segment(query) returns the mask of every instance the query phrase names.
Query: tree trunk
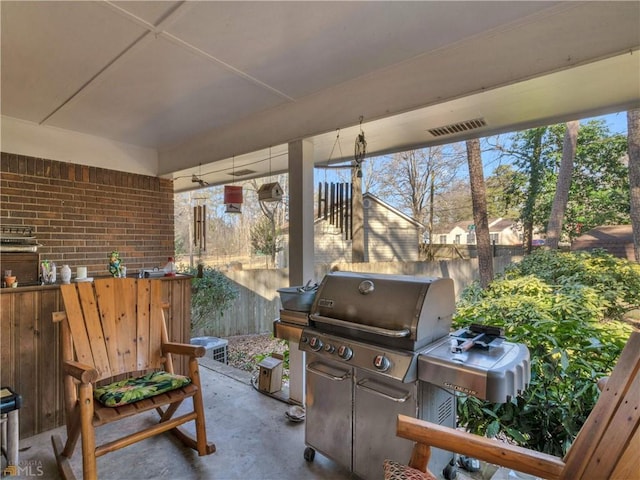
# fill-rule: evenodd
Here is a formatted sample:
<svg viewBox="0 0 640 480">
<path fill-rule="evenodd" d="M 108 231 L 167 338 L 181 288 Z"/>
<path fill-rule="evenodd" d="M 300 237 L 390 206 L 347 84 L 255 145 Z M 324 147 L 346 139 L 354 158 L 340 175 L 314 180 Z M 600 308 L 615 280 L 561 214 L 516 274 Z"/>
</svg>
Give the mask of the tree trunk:
<svg viewBox="0 0 640 480">
<path fill-rule="evenodd" d="M 480 283 L 482 288 L 486 288 L 493 279 L 493 263 L 488 220 L 486 193 L 480 149 L 480 143 L 478 139 L 473 139 L 466 142 L 473 211 L 473 215 L 475 227 L 480 278 Z"/>
<path fill-rule="evenodd" d="M 627 111 L 628 131 L 628 158 L 629 172 L 630 194 L 630 213 L 633 235 L 635 258 L 636 262 L 640 262 L 640 109 Z"/>
<path fill-rule="evenodd" d="M 566 130 L 563 145 L 563 151 L 556 184 L 556 189 L 550 216 L 547 227 L 546 247 L 550 249 L 557 249 L 560 240 L 562 229 L 564 216 L 566 209 L 572 177 L 574 159 L 576 151 L 579 121 L 571 121 L 566 124 Z"/>
<path fill-rule="evenodd" d="M 542 169 L 541 160 L 542 140 L 546 130 L 545 128 L 539 128 L 534 130 L 534 135 L 532 146 L 533 147 L 530 158 L 529 188 L 524 208 L 523 221 L 525 253 L 530 254 L 532 251 L 532 246 L 534 222 L 534 211 L 540 191 L 541 185 Z"/>
</svg>

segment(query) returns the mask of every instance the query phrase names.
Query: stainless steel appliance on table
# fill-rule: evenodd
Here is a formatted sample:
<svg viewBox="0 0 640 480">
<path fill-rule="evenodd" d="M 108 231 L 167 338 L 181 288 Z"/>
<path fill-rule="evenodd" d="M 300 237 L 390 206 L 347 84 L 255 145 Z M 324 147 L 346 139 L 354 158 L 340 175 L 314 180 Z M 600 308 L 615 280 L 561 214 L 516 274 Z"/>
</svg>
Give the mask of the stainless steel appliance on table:
<svg viewBox="0 0 640 480">
<path fill-rule="evenodd" d="M 452 350 L 452 342 L 457 340 L 449 337 L 455 305 L 453 280 L 449 279 L 345 272 L 335 272 L 325 276 L 316 294 L 309 316 L 309 323 L 300 336 L 299 349 L 306 352 L 306 395 L 305 460 L 312 461 L 317 451 L 341 464 L 363 480 L 383 478 L 382 465 L 385 457 L 406 463 L 411 456 L 412 443 L 395 435 L 397 415 L 401 413 L 455 428 L 456 409 L 455 392 L 464 387 L 448 380 L 445 373 L 461 367 L 459 355 Z M 452 479 L 456 472 L 449 464 L 453 457 L 451 453 L 434 449 L 429 466 L 434 473 L 446 470 Z M 515 367 L 524 352 L 516 347 L 516 353 L 500 364 L 499 368 Z M 427 369 L 420 355 L 425 352 L 432 356 L 441 355 Z M 502 358 L 492 346 L 490 369 Z M 465 339 L 458 340 L 469 350 L 480 348 Z M 430 381 L 422 379 L 420 368 L 428 370 Z M 445 354 L 434 348 L 444 344 L 450 353 Z"/>
</svg>

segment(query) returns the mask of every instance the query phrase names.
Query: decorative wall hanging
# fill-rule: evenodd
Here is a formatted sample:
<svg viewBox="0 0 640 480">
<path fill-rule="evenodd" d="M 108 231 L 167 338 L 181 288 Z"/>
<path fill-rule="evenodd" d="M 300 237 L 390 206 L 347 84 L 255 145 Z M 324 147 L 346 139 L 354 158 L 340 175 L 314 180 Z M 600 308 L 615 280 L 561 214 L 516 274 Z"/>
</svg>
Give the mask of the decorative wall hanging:
<svg viewBox="0 0 640 480">
<path fill-rule="evenodd" d="M 340 232 L 344 234 L 346 241 L 352 239 L 353 227 L 353 187 L 351 183 L 344 182 L 340 183 L 334 183 L 320 182 L 318 186 L 318 218 L 322 218 L 326 221 L 340 229 Z"/>
<path fill-rule="evenodd" d="M 362 177 L 362 172 L 361 165 L 365 157 L 366 153 L 366 147 L 367 145 L 364 132 L 363 133 L 362 128 L 363 116 L 360 116 L 360 132 L 357 136 L 355 141 L 354 152 L 354 156 L 356 172 L 357 177 L 360 178 Z"/>
<path fill-rule="evenodd" d="M 194 220 L 193 229 L 194 246 L 198 248 L 201 251 L 206 251 L 206 205 L 202 204 L 203 205 L 195 205 L 193 208 L 193 216 Z"/>
</svg>

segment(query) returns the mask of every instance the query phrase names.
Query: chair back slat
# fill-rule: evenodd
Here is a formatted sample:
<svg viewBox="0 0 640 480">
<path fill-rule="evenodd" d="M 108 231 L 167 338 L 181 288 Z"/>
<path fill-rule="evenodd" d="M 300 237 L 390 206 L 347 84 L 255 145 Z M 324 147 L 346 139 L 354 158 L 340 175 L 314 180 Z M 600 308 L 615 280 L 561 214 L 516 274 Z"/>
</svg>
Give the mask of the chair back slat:
<svg viewBox="0 0 640 480">
<path fill-rule="evenodd" d="M 134 278 L 127 278 L 123 279 L 114 279 L 114 286 L 113 290 L 116 315 L 116 323 L 118 330 L 118 347 L 121 355 L 122 363 L 122 368 L 121 373 L 130 372 L 137 370 L 138 357 L 136 340 L 137 338 L 137 296 L 136 292 L 137 286 L 137 280 Z M 145 308 L 143 304 L 140 308 Z"/>
<path fill-rule="evenodd" d="M 137 304 L 138 306 L 136 314 L 137 332 L 136 340 L 137 350 L 137 366 L 138 370 L 144 370 L 150 368 L 150 347 L 149 343 L 151 294 L 150 289 L 150 282 L 147 278 L 138 280 L 137 295 Z"/>
<path fill-rule="evenodd" d="M 68 325 L 72 336 L 76 360 L 94 367 L 98 372 L 100 380 L 124 374 L 166 367 L 161 350 L 164 317 L 162 295 L 162 282 L 145 279 L 109 279 L 99 279 L 92 283 L 86 282 L 61 286 Z"/>
<path fill-rule="evenodd" d="M 76 289 L 76 285 L 68 284 L 60 287 L 62 297 L 64 302 L 69 330 L 73 339 L 73 344 L 77 361 L 92 366 L 94 365 L 93 356 L 84 318 L 83 312 Z M 73 360 L 72 358 L 67 360 Z"/>
<path fill-rule="evenodd" d="M 640 333 L 633 331 L 598 401 L 565 457 L 566 467 L 561 478 L 569 480 L 600 478 L 609 478 L 625 456 L 631 440 L 637 437 L 636 433 L 640 422 Z"/>
<path fill-rule="evenodd" d="M 77 292 L 84 317 L 84 320 L 93 357 L 93 365 L 101 378 L 111 376 L 111 369 L 98 308 L 92 283 L 84 282 L 77 285 Z"/>
<path fill-rule="evenodd" d="M 162 307 L 163 301 L 162 282 L 157 281 L 145 280 L 149 286 L 150 296 L 150 302 L 151 307 L 149 315 L 150 320 L 149 331 L 149 361 L 152 368 L 159 368 L 163 362 L 161 349 L 162 335 L 162 329 L 165 325 L 164 311 Z"/>
<path fill-rule="evenodd" d="M 615 469 L 611 475 L 610 480 L 628 480 L 638 476 L 638 473 L 640 469 L 638 457 L 640 450 L 640 429 L 637 429 Z"/>
<path fill-rule="evenodd" d="M 94 282 L 96 298 L 103 329 L 106 347 L 110 363 L 112 375 L 116 375 L 120 373 L 126 372 L 120 346 L 120 337 L 122 333 L 119 329 L 117 311 L 115 305 L 115 288 L 114 290 L 115 279 L 101 279 Z"/>
</svg>

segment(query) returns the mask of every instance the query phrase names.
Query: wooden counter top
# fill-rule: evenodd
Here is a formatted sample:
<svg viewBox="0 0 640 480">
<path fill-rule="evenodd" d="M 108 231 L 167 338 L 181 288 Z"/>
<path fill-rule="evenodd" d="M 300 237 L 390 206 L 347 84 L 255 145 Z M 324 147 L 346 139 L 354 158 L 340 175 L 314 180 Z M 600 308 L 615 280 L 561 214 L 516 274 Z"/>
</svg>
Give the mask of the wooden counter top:
<svg viewBox="0 0 640 480">
<path fill-rule="evenodd" d="M 37 290 L 56 289 L 63 284 L 59 281 L 54 284 L 45 284 L 21 286 L 19 282 L 17 287 L 13 288 L 8 287 L 0 288 L 0 294 L 24 292 Z M 162 277 L 152 277 L 151 280 L 171 281 L 194 278 L 193 276 L 184 274 L 178 274 L 174 276 Z M 103 276 L 95 277 L 94 275 L 93 279 L 104 278 L 109 278 L 109 276 Z M 137 277 L 137 274 L 133 276 L 133 278 Z"/>
</svg>

